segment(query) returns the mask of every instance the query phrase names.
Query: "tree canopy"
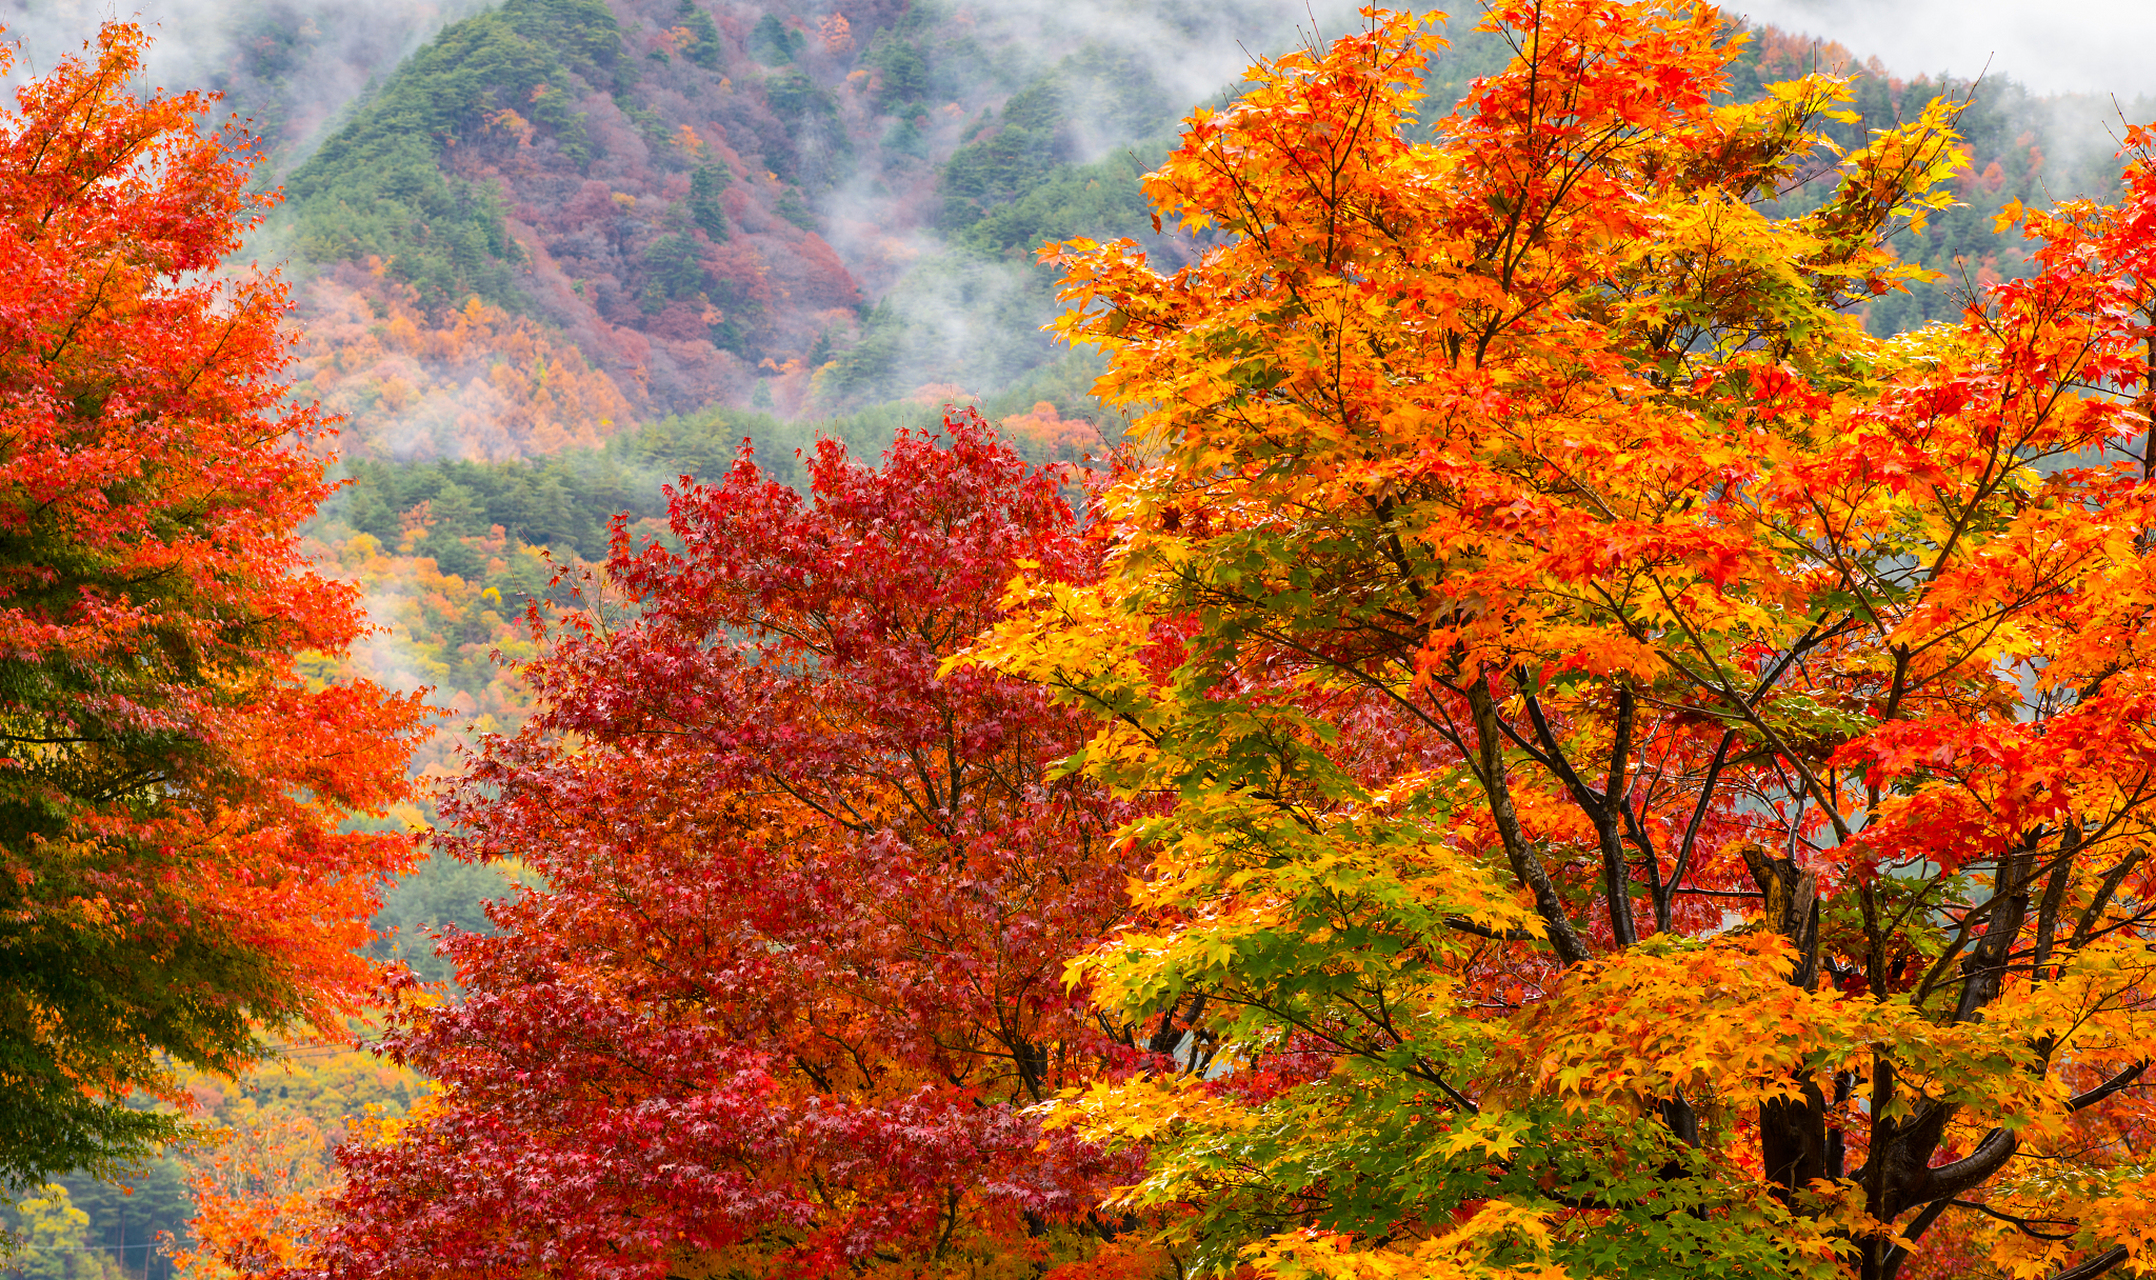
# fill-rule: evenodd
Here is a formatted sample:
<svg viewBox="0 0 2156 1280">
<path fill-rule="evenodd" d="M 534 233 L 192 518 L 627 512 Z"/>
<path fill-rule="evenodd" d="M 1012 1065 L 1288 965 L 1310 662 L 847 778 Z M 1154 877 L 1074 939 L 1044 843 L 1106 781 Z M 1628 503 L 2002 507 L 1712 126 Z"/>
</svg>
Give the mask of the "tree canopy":
<svg viewBox="0 0 2156 1280">
<path fill-rule="evenodd" d="M 22 87 L 0 119 L 0 714 L 0 1178 L 18 1184 L 139 1154 L 176 1130 L 174 1115 L 127 1106 L 135 1091 L 171 1092 L 173 1063 L 229 1072 L 256 1057 L 265 1033 L 300 1022 L 334 1029 L 373 984 L 374 968 L 358 956 L 381 877 L 409 864 L 407 836 L 345 830 L 349 815 L 381 812 L 406 793 L 403 765 L 420 727 L 417 701 L 359 682 L 325 682 L 320 668 L 366 630 L 353 590 L 324 578 L 301 556 L 294 532 L 324 494 L 319 412 L 286 401 L 283 287 L 260 273 L 217 270 L 268 201 L 248 194 L 245 140 L 201 128 L 201 96 L 132 96 L 145 38 L 133 25 L 108 24 L 87 58 L 68 58 Z"/>
<path fill-rule="evenodd" d="M 622 521 L 603 577 L 528 670 L 541 708 L 515 738 L 492 738 L 443 809 L 459 857 L 516 857 L 544 882 L 491 909 L 496 935 L 456 935 L 449 948 L 465 998 L 446 1008 L 416 997 L 399 1015 L 390 1051 L 443 1082 L 446 1093 L 383 1141 L 349 1150 L 333 1227 L 314 1241 L 315 1266 L 345 1277 L 700 1274 L 909 1274 L 923 1265 L 1012 1277 L 1097 1250 L 1105 1231 L 1090 1213 L 1122 1165 L 1068 1135 L 1044 1136 L 1026 1109 L 1141 1049 L 1130 1033 L 1100 1026 L 1061 981 L 1064 960 L 1121 918 L 1131 851 L 1109 837 L 1125 807 L 1049 766 L 1081 743 L 1085 724 L 1033 686 L 983 671 L 939 679 L 938 663 L 996 618 L 1002 586 L 1019 565 L 1078 581 L 1095 558 L 1062 497 L 1060 468 L 1031 469 L 976 416 L 953 417 L 938 435 L 903 433 L 878 469 L 826 441 L 808 460 L 810 496 L 773 482 L 745 455 L 720 484 L 683 484 L 671 493 L 668 545 L 634 546 Z"/>
<path fill-rule="evenodd" d="M 2144 131 L 2129 133 L 2122 199 L 2023 216 L 2034 276 L 1972 292 L 1960 320 L 1881 342 L 1864 333 L 1861 308 L 1912 276 L 1888 242 L 1940 206 L 1959 162 L 1951 107 L 1939 103 L 1845 156 L 1821 152 L 1845 84 L 1815 74 L 1733 103 L 1724 74 L 1740 39 L 1710 6 L 1552 1 L 1490 7 L 1518 56 L 1427 135 L 1410 130 L 1417 72 L 1438 40 L 1417 18 L 1382 14 L 1337 43 L 1262 65 L 1232 110 L 1201 114 L 1147 187 L 1161 218 L 1222 237 L 1200 262 L 1163 275 L 1132 245 L 1062 244 L 1068 335 L 1109 351 L 1103 390 L 1141 414 L 1132 461 L 1099 503 L 1110 551 L 1095 582 L 1038 581 L 974 659 L 1054 688 L 1105 726 L 1073 762 L 1119 794 L 1173 798 L 1128 830 L 1153 856 L 1131 926 L 1074 968 L 1114 1017 L 1181 1016 L 1215 1044 L 1214 1069 L 1101 1082 L 1055 1112 L 1062 1126 L 1147 1158 L 1145 1177 L 1111 1204 L 1172 1212 L 1169 1237 L 1202 1267 L 1283 1276 L 1914 1275 L 1933 1258 L 2078 1280 L 2145 1256 L 2152 820 L 2156 789 L 2148 375 L 2155 188 Z M 1780 215 L 1776 198 L 1804 178 L 1835 185 L 1812 212 Z"/>
</svg>

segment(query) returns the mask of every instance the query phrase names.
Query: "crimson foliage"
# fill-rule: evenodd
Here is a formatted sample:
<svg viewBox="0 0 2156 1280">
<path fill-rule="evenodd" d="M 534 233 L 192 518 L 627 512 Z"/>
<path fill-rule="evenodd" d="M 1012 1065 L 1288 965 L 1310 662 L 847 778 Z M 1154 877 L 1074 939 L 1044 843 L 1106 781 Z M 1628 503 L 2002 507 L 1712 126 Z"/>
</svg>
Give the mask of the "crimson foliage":
<svg viewBox="0 0 2156 1280">
<path fill-rule="evenodd" d="M 1002 587 L 1023 561 L 1071 581 L 1092 576 L 1098 553 L 1073 520 L 1057 469 L 1031 470 L 974 415 L 896 442 L 880 471 L 855 464 L 828 441 L 810 459 L 811 497 L 768 481 L 745 455 L 719 485 L 684 484 L 670 499 L 677 548 L 632 548 L 619 529 L 604 583 L 625 596 L 633 622 L 609 628 L 597 610 L 565 626 L 531 672 L 545 707 L 515 739 L 491 741 L 446 808 L 459 857 L 523 859 L 546 883 L 495 909 L 502 933 L 450 942 L 466 1000 L 402 1013 L 392 1052 L 448 1086 L 436 1110 L 386 1143 L 345 1152 L 350 1181 L 319 1257 L 336 1276 L 499 1275 L 655 1276 L 685 1268 L 817 1274 L 954 1257 L 1024 1269 L 1089 1251 L 1088 1213 L 1113 1169 L 1071 1137 L 1044 1138 L 1023 1109 L 1127 1052 L 1101 1033 L 1061 981 L 1063 965 L 1120 918 L 1131 858 L 1108 834 L 1128 814 L 1100 791 L 1050 769 L 1083 740 L 1085 726 L 1032 687 L 980 670 L 937 676 L 943 658 L 998 619 Z"/>
</svg>

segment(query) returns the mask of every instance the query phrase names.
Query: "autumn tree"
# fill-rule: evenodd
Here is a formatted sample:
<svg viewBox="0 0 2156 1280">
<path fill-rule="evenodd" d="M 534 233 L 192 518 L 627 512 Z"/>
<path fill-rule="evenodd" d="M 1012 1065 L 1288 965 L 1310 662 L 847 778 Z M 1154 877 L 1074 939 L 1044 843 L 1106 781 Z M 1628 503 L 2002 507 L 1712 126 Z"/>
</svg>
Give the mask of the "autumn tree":
<svg viewBox="0 0 2156 1280">
<path fill-rule="evenodd" d="M 333 1277 L 900 1274 L 1034 1275 L 1047 1264 L 1094 1255 L 1112 1226 L 1089 1217 L 1114 1167 L 1069 1134 L 1045 1139 L 1026 1109 L 1147 1046 L 1110 1037 L 1061 981 L 1066 957 L 1099 938 L 1124 910 L 1128 852 L 1107 837 L 1126 812 L 1092 785 L 1049 768 L 1083 741 L 1085 726 L 1036 687 L 980 670 L 938 677 L 938 664 L 998 617 L 1003 586 L 1021 564 L 1052 580 L 1085 581 L 1096 558 L 1065 500 L 1061 469 L 1031 469 L 975 415 L 901 437 L 877 470 L 826 441 L 809 457 L 810 496 L 768 480 L 746 454 L 719 483 L 685 483 L 671 494 L 670 539 L 639 549 L 620 522 L 602 586 L 527 668 L 540 708 L 516 738 L 490 740 L 443 809 L 461 858 L 518 857 L 544 884 L 492 909 L 498 936 L 455 935 L 448 945 L 465 996 L 451 1007 L 415 1000 L 398 1018 L 389 1051 L 444 1084 L 435 1107 L 385 1141 L 346 1151 L 347 1180 L 313 1267 Z"/>
<path fill-rule="evenodd" d="M 333 1028 L 372 985 L 371 967 L 357 957 L 381 877 L 407 864 L 407 838 L 346 831 L 351 815 L 378 812 L 400 796 L 417 704 L 363 683 L 324 683 L 318 659 L 338 653 L 365 629 L 353 592 L 318 575 L 299 554 L 294 531 L 325 493 L 318 414 L 285 399 L 284 291 L 271 277 L 218 272 L 268 199 L 248 194 L 245 141 L 201 127 L 207 99 L 133 94 L 145 37 L 133 25 L 107 24 L 92 49 L 22 87 L 0 126 L 0 712 L 0 1177 L 19 1184 L 74 1167 L 106 1167 L 176 1132 L 174 1116 L 127 1105 L 137 1091 L 170 1092 L 172 1063 L 229 1073 L 260 1054 L 266 1033 L 304 1023 Z"/>
<path fill-rule="evenodd" d="M 1820 151 L 1843 85 L 1817 74 L 1732 103 L 1722 73 L 1742 37 L 1706 5 L 1506 0 L 1486 17 L 1518 54 L 1430 132 L 1414 124 L 1415 80 L 1436 39 L 1414 18 L 1373 12 L 1363 32 L 1262 66 L 1232 110 L 1199 115 L 1148 189 L 1162 219 L 1221 237 L 1201 261 L 1165 276 L 1132 243 L 1060 245 L 1071 334 L 1112 354 L 1102 392 L 1142 413 L 1132 467 L 1103 498 L 1111 550 L 1097 582 L 1033 581 L 1023 608 L 971 657 L 1040 682 L 1107 724 L 1075 762 L 1124 794 L 1173 802 L 1128 830 L 1153 858 L 1136 903 L 1146 922 L 1085 956 L 1076 970 L 1117 1017 L 1182 1016 L 1213 1044 L 1192 1070 L 1099 1085 L 1057 1113 L 1075 1131 L 1147 1154 L 1146 1176 L 1114 1204 L 1181 1207 L 1169 1239 L 1200 1267 L 1284 1276 L 1912 1276 L 1942 1223 L 1979 1238 L 1996 1274 L 2083 1280 L 2152 1256 L 2147 1098 L 2156 778 L 2153 511 L 2139 392 L 2156 191 L 2144 133 L 2131 135 L 2123 199 L 2028 219 L 2036 274 L 1973 295 L 1960 322 L 1875 342 L 1856 315 L 1910 277 L 1886 244 L 1930 212 L 1957 163 L 1951 107 L 1937 104 L 1847 156 Z"/>
</svg>

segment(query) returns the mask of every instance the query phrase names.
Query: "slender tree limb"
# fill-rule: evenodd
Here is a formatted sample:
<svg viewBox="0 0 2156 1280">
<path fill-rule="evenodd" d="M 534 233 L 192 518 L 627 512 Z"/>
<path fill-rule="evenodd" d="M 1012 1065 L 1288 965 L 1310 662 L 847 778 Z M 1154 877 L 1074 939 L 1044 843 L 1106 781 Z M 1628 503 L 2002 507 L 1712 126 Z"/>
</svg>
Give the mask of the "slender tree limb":
<svg viewBox="0 0 2156 1280">
<path fill-rule="evenodd" d="M 1469 758 L 1486 795 L 1510 865 L 1523 886 L 1529 889 L 1549 929 L 1549 941 L 1560 959 L 1567 965 L 1580 963 L 1592 955 L 1571 922 L 1561 898 L 1520 825 L 1507 782 L 1498 721 L 1486 678 L 1478 676 L 1467 683 L 1466 693 L 1476 726 L 1477 752 Z"/>
<path fill-rule="evenodd" d="M 2100 1085 L 2070 1098 L 2066 1106 L 2071 1113 L 2083 1110 L 2131 1086 L 2144 1074 L 2151 1064 L 2151 1059 L 2145 1059 L 2121 1071 Z"/>
<path fill-rule="evenodd" d="M 2113 1248 L 2053 1274 L 2048 1280 L 2092 1280 L 2113 1270 L 2129 1258 L 2128 1250 L 2120 1245 Z"/>
</svg>

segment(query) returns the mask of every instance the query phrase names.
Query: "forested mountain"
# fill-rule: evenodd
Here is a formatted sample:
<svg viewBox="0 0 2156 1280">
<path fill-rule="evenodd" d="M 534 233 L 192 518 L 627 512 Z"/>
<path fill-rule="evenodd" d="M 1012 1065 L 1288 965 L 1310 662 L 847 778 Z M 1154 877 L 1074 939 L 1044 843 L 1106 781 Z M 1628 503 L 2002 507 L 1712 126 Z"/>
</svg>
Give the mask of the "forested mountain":
<svg viewBox="0 0 2156 1280">
<path fill-rule="evenodd" d="M 715 404 L 820 416 L 938 386 L 979 394 L 1006 388 L 1055 355 L 1036 329 L 1051 308 L 1047 278 L 1027 261 L 1041 239 L 1068 233 L 1151 234 L 1133 180 L 1142 162 L 1129 150 L 1163 139 L 1192 96 L 1160 71 L 1160 20 L 1103 6 L 1099 31 L 1046 40 L 1017 16 L 894 2 L 702 6 L 685 0 L 514 0 L 449 26 L 402 65 L 284 179 L 290 204 L 261 242 L 306 264 L 302 297 L 308 343 L 302 387 L 352 418 L 354 455 L 491 459 L 542 454 Z M 1168 35 L 1180 48 L 1213 50 L 1225 32 L 1275 46 L 1303 9 L 1272 3 L 1215 9 Z"/>
</svg>

